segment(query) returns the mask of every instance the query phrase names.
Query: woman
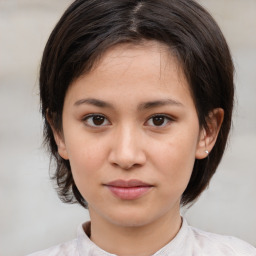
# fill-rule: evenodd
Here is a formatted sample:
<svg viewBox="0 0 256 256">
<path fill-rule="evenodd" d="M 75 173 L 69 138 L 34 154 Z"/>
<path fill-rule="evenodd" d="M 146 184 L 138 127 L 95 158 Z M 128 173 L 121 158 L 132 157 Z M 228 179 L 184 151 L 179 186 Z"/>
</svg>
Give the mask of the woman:
<svg viewBox="0 0 256 256">
<path fill-rule="evenodd" d="M 77 0 L 66 11 L 54 29 L 45 48 L 40 71 L 40 91 L 43 117 L 45 121 L 45 141 L 57 164 L 54 176 L 58 185 L 59 196 L 65 202 L 77 202 L 89 210 L 91 221 L 79 227 L 77 239 L 33 255 L 184 255 L 256 255 L 256 249 L 239 239 L 212 234 L 188 226 L 186 220 L 180 216 L 180 206 L 191 204 L 202 193 L 209 183 L 223 155 L 231 123 L 234 90 L 233 79 L 233 64 L 227 44 L 219 28 L 211 16 L 196 2 L 189 0 L 109 0 Z"/>
</svg>

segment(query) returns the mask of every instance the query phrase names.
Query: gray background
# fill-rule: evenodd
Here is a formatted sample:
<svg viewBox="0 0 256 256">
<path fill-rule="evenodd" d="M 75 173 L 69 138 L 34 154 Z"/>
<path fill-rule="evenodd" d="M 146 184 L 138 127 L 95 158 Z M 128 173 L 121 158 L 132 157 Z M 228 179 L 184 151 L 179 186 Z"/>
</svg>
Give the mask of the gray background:
<svg viewBox="0 0 256 256">
<path fill-rule="evenodd" d="M 76 205 L 64 205 L 59 201 L 48 177 L 49 161 L 48 157 L 41 145 L 42 137 L 42 125 L 39 113 L 38 80 L 38 72 L 41 55 L 48 36 L 61 14 L 71 1 L 67 0 L 0 0 L 0 208 L 0 256 L 13 256 L 24 255 L 33 251 L 46 248 L 74 237 L 77 225 L 88 219 L 87 211 Z M 182 209 L 190 224 L 211 232 L 233 235 L 241 238 L 256 246 L 256 106 L 256 0 L 201 0 L 200 2 L 208 9 L 218 22 L 226 37 L 232 52 L 236 68 L 236 107 L 234 115 L 234 124 L 228 149 L 222 162 L 208 189 L 194 206 L 188 210 Z"/>
</svg>

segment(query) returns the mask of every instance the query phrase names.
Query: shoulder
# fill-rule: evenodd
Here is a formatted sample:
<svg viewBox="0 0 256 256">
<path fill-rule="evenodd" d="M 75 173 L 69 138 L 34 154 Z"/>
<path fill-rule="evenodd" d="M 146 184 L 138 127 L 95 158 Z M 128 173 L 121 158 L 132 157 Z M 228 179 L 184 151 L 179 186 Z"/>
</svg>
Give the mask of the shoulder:
<svg viewBox="0 0 256 256">
<path fill-rule="evenodd" d="M 69 255 L 76 256 L 76 251 L 77 243 L 75 238 L 74 240 L 64 243 L 57 245 L 45 250 L 36 252 L 28 255 L 26 256 L 67 256 Z"/>
<path fill-rule="evenodd" d="M 194 237 L 196 244 L 199 250 L 203 252 L 203 255 L 234 256 L 256 256 L 256 248 L 244 241 L 234 237 L 230 236 L 226 236 L 212 233 L 206 232 L 196 228 L 190 227 Z"/>
</svg>

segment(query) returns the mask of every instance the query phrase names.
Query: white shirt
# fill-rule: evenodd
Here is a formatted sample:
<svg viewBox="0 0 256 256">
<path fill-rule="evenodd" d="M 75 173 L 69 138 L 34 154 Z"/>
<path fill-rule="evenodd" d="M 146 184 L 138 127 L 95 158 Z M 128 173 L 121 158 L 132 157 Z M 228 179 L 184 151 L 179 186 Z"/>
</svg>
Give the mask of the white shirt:
<svg viewBox="0 0 256 256">
<path fill-rule="evenodd" d="M 188 225 L 185 219 L 183 219 L 183 223 L 181 228 L 175 238 L 161 249 L 151 256 L 256 256 L 256 248 L 241 240 L 233 237 L 219 235 L 202 231 Z M 77 238 L 71 241 L 64 243 L 43 251 L 28 255 L 29 256 L 114 256 L 114 255 L 103 250 L 93 243 L 88 236 L 90 233 L 90 222 L 86 222 L 85 224 L 79 226 L 77 234 Z"/>
</svg>

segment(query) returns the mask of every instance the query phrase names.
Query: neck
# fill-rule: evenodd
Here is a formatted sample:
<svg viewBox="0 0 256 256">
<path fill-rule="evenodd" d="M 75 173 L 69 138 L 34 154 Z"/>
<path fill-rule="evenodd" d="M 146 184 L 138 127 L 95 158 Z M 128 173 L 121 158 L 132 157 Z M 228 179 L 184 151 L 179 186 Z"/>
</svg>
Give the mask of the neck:
<svg viewBox="0 0 256 256">
<path fill-rule="evenodd" d="M 179 214 L 172 216 L 169 215 L 163 216 L 159 219 L 149 224 L 141 226 L 137 226 L 129 227 L 117 225 L 98 217 L 91 214 L 91 240 L 96 244 L 102 249 L 110 253 L 122 256 L 145 256 L 152 255 L 163 247 L 167 244 L 175 237 L 179 230 L 181 226 L 181 218 Z"/>
</svg>

